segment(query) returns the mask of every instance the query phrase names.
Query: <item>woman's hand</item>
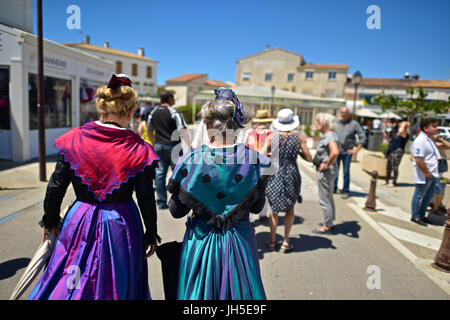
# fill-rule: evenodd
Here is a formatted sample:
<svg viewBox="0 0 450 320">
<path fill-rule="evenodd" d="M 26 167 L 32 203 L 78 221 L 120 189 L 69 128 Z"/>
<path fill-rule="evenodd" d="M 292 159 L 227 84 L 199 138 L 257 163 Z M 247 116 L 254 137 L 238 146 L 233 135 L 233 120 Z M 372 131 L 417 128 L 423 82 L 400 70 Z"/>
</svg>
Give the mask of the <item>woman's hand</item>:
<svg viewBox="0 0 450 320">
<path fill-rule="evenodd" d="M 44 243 L 48 236 L 52 231 L 55 231 L 57 235 L 59 232 L 59 227 L 54 228 L 50 229 L 44 228 L 43 232 L 42 243 Z"/>
<path fill-rule="evenodd" d="M 145 256 L 145 258 L 147 258 L 151 256 L 155 253 L 157 245 L 156 246 L 156 242 L 155 244 L 149 245 L 146 246 L 145 251 L 146 252 L 147 252 Z M 150 246 L 150 251 L 148 251 L 148 250 Z"/>
<path fill-rule="evenodd" d="M 324 171 L 329 169 L 328 165 L 326 164 L 328 163 L 321 163 L 318 170 L 319 172 Z"/>
</svg>

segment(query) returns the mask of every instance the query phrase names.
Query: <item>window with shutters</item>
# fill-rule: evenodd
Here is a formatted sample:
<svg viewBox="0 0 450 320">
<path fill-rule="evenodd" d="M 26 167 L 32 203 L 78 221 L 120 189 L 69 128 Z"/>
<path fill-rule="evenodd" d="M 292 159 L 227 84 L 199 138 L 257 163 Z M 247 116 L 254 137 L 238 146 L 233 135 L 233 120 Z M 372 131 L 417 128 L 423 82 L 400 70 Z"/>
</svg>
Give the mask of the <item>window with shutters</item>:
<svg viewBox="0 0 450 320">
<path fill-rule="evenodd" d="M 120 61 L 116 61 L 116 73 L 118 74 L 122 73 L 122 62 Z"/>
</svg>

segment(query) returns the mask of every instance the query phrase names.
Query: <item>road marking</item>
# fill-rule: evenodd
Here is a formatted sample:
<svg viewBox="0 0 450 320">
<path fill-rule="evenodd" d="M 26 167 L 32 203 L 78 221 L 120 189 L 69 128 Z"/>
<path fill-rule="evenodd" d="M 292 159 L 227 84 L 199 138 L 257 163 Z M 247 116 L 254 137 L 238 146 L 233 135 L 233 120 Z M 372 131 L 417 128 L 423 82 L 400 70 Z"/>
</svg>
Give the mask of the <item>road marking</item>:
<svg viewBox="0 0 450 320">
<path fill-rule="evenodd" d="M 0 219 L 0 225 L 7 222 L 12 220 L 16 218 L 21 215 L 18 213 L 15 213 L 11 214 L 5 217 Z"/>
<path fill-rule="evenodd" d="M 402 254 L 419 270 L 429 278 L 435 283 L 449 295 L 450 295 L 450 285 L 449 281 L 450 277 L 444 275 L 440 272 L 431 268 L 424 268 L 424 265 L 430 266 L 431 261 L 424 261 L 424 259 L 420 259 L 413 253 L 408 249 L 398 240 L 392 235 L 382 227 L 363 210 L 353 203 L 348 203 L 348 206 L 356 213 L 388 242 Z"/>
<path fill-rule="evenodd" d="M 8 195 L 0 198 L 0 202 L 1 202 L 11 199 L 16 197 L 13 195 Z"/>
<path fill-rule="evenodd" d="M 40 202 L 34 204 L 22 209 L 19 211 L 15 213 L 10 214 L 2 218 L 0 218 L 0 225 L 10 221 L 16 218 L 22 214 L 27 210 L 34 207 L 43 205 L 44 201 L 40 201 Z"/>
<path fill-rule="evenodd" d="M 442 240 L 434 238 L 418 233 L 384 223 L 380 222 L 379 224 L 382 226 L 398 239 L 424 247 L 437 251 L 438 251 Z"/>
<path fill-rule="evenodd" d="M 376 202 L 376 206 L 377 212 L 374 214 L 380 214 L 392 218 L 405 222 L 412 224 L 411 220 L 411 214 L 406 212 L 398 207 L 387 206 L 381 201 L 377 199 Z M 351 197 L 361 208 L 365 207 L 366 199 L 359 197 Z M 443 235 L 444 229 L 442 226 L 439 226 L 428 224 L 427 228 L 438 232 Z M 351 182 L 351 189 L 356 188 L 356 186 Z"/>
<path fill-rule="evenodd" d="M 365 204 L 366 199 L 359 197 L 351 197 L 354 203 L 349 202 L 346 204 L 379 234 L 404 256 L 419 270 L 450 296 L 450 277 L 446 274 L 431 267 L 431 261 L 419 258 L 407 248 L 397 239 L 385 229 L 365 211 L 362 208 Z M 405 216 L 403 210 L 397 209 L 401 212 L 396 211 L 392 214 L 403 220 Z M 377 200 L 377 208 L 384 208 L 388 212 L 389 207 L 385 206 L 381 201 Z M 351 182 L 350 186 L 352 190 L 361 190 L 363 189 Z M 311 172 L 315 170 L 306 163 L 302 161 L 305 165 L 301 166 Z M 428 226 L 432 228 L 436 226 Z"/>
</svg>

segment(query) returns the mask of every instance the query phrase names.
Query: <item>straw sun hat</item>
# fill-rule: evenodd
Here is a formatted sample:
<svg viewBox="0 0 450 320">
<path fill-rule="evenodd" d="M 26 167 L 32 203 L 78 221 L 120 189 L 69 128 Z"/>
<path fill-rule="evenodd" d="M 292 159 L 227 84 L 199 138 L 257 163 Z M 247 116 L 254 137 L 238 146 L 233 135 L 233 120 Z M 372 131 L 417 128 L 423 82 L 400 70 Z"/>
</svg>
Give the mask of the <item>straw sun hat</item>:
<svg viewBox="0 0 450 320">
<path fill-rule="evenodd" d="M 258 110 L 252 120 L 255 123 L 264 123 L 271 122 L 275 119 L 269 118 L 268 111 L 266 110 Z"/>
</svg>

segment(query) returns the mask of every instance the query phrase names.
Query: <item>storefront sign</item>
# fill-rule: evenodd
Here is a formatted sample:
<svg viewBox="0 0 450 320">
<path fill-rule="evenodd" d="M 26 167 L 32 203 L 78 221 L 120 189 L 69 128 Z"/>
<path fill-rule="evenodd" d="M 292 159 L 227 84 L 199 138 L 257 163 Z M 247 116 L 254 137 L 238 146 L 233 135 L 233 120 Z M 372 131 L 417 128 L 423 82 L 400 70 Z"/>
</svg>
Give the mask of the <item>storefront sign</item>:
<svg viewBox="0 0 450 320">
<path fill-rule="evenodd" d="M 66 70 L 67 64 L 67 62 L 63 60 L 57 58 L 46 56 L 44 58 L 44 64 L 47 68 L 48 67 L 56 69 L 61 70 L 61 71 Z"/>
</svg>

